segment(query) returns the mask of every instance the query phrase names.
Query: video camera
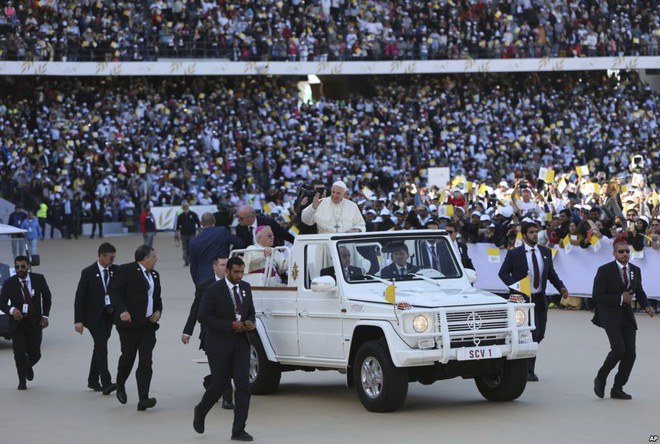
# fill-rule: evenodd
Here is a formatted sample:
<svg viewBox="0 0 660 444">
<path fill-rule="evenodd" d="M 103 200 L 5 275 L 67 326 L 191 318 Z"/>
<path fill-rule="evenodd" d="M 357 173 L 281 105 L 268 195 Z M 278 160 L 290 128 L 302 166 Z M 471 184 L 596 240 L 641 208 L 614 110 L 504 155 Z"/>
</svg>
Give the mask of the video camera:
<svg viewBox="0 0 660 444">
<path fill-rule="evenodd" d="M 320 193 L 320 197 L 326 192 L 326 188 L 322 185 L 310 185 L 304 182 L 300 182 L 298 185 L 298 189 L 296 194 L 296 198 L 294 202 L 294 209 L 298 209 L 303 210 L 301 202 L 306 197 L 308 198 L 305 207 L 311 203 L 316 193 Z"/>
</svg>

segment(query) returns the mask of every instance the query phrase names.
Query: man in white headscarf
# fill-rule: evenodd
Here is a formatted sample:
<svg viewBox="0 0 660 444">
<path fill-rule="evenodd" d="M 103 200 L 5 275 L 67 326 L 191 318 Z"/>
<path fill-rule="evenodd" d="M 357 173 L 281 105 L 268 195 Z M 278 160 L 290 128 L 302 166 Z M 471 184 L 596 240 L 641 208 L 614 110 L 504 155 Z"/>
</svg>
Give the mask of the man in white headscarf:
<svg viewBox="0 0 660 444">
<path fill-rule="evenodd" d="M 330 198 L 326 198 L 318 193 L 314 196 L 312 204 L 305 208 L 302 213 L 301 218 L 304 223 L 308 225 L 317 224 L 319 234 L 329 233 L 366 232 L 366 226 L 365 221 L 356 203 L 344 198 L 348 188 L 343 181 L 337 181 L 332 184 Z"/>
</svg>

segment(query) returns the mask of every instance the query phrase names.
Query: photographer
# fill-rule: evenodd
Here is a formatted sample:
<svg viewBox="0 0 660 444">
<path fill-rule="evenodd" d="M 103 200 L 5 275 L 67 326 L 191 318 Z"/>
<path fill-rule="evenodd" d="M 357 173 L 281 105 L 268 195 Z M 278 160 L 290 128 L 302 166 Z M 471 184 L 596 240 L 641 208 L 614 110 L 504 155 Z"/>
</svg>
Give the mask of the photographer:
<svg viewBox="0 0 660 444">
<path fill-rule="evenodd" d="M 300 183 L 293 208 L 296 218 L 296 225 L 299 231 L 299 234 L 317 234 L 318 230 L 316 224 L 310 225 L 305 224 L 301 219 L 302 211 L 311 204 L 315 194 L 320 193 L 321 195 L 325 194 L 325 188 L 322 182 L 316 179 L 311 182 L 311 187 L 309 187 L 304 183 Z"/>
</svg>

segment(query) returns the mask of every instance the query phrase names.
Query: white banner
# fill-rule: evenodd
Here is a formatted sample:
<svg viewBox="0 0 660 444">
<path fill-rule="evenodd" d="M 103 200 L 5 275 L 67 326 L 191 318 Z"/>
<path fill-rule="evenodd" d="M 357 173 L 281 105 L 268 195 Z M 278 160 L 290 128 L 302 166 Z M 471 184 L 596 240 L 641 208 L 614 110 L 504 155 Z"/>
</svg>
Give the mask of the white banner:
<svg viewBox="0 0 660 444">
<path fill-rule="evenodd" d="M 591 297 L 593 286 L 593 281 L 598 267 L 613 260 L 611 240 L 603 239 L 601 248 L 597 251 L 592 247 L 585 249 L 575 246 L 569 254 L 560 248 L 554 257 L 554 267 L 558 275 L 572 295 L 579 296 Z M 500 250 L 501 263 L 495 263 L 488 259 L 488 248 L 494 248 L 492 244 L 480 243 L 476 244 L 468 244 L 469 255 L 472 260 L 478 275 L 475 287 L 491 291 L 508 292 L 506 285 L 500 280 L 498 274 L 505 257 L 507 250 Z M 631 262 L 641 268 L 643 286 L 647 296 L 660 300 L 660 281 L 656 274 L 660 268 L 660 251 L 645 247 L 643 251 L 643 258 L 632 258 Z M 549 281 L 546 290 L 548 294 L 559 294 Z"/>
<path fill-rule="evenodd" d="M 180 214 L 182 210 L 180 206 L 175 207 L 173 206 L 163 206 L 159 207 L 152 207 L 151 211 L 154 216 L 156 228 L 158 231 L 169 230 L 174 230 L 176 227 L 176 222 L 178 214 Z M 200 219 L 203 214 L 207 212 L 214 213 L 218 211 L 217 206 L 213 205 L 196 205 L 190 206 L 190 210 L 196 213 Z"/>
<path fill-rule="evenodd" d="M 606 57 L 503 59 L 485 59 L 414 61 L 389 61 L 361 62 L 357 61 L 339 62 L 233 62 L 225 59 L 173 60 L 165 60 L 151 62 L 0 62 L 0 75 L 25 76 L 176 76 L 253 76 L 257 75 L 302 76 L 313 74 L 318 76 L 341 75 L 387 75 L 453 73 L 529 72 L 584 71 L 656 69 L 660 66 L 660 56 L 644 56 L 642 57 Z"/>
</svg>

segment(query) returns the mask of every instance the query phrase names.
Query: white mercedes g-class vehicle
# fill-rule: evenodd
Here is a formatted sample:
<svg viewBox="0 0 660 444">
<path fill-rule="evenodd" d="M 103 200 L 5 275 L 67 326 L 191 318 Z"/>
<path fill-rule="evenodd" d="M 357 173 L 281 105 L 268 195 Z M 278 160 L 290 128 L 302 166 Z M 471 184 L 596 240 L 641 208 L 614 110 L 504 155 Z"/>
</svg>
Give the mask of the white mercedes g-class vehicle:
<svg viewBox="0 0 660 444">
<path fill-rule="evenodd" d="M 364 233 L 347 233 L 297 236 L 293 247 L 277 247 L 268 257 L 257 273 L 250 273 L 246 266 L 244 279 L 252 285 L 258 327 L 251 335 L 252 351 L 250 369 L 251 393 L 267 395 L 278 388 L 282 371 L 336 370 L 347 376 L 347 384 L 357 389 L 358 397 L 366 409 L 375 412 L 397 411 L 405 400 L 410 381 L 430 384 L 438 380 L 460 377 L 474 379 L 479 392 L 490 401 L 511 401 L 523 394 L 527 379 L 526 359 L 535 356 L 538 346 L 533 340 L 531 332 L 534 328 L 533 304 L 510 302 L 497 295 L 474 288 L 475 272 L 463 268 L 444 230 L 419 230 Z M 263 250 L 236 250 L 231 254 L 262 255 Z M 278 270 L 272 258 L 283 256 L 287 258 Z"/>
</svg>

